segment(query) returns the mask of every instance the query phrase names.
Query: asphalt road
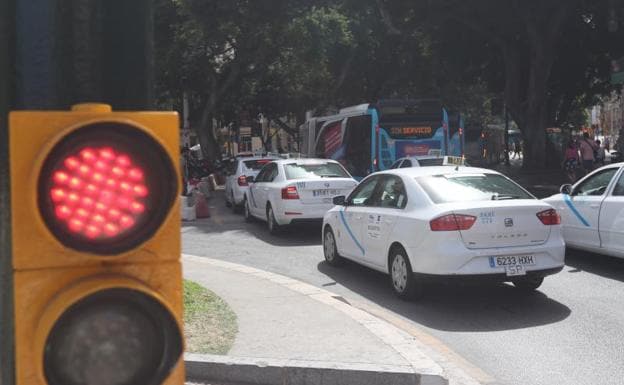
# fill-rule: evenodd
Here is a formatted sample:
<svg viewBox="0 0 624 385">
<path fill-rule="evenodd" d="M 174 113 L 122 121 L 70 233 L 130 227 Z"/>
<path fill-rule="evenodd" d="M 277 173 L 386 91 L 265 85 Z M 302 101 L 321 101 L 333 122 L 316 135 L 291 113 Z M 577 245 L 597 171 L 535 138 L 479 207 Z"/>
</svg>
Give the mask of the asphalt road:
<svg viewBox="0 0 624 385">
<path fill-rule="evenodd" d="M 588 253 L 568 252 L 563 272 L 547 279 L 535 295 L 523 296 L 507 284 L 478 286 L 436 285 L 429 288 L 425 298 L 417 302 L 403 302 L 393 295 L 386 276 L 352 263 L 336 269 L 324 263 L 319 226 L 294 227 L 279 236 L 269 236 L 264 223 L 245 223 L 242 216 L 234 214 L 223 206 L 222 195 L 211 198 L 212 218 L 183 224 L 183 253 L 226 260 L 285 275 L 332 291 L 344 297 L 364 304 L 396 324 L 431 343 L 431 355 L 456 364 L 474 377 L 485 383 L 512 385 L 622 384 L 624 376 L 624 261 Z"/>
</svg>

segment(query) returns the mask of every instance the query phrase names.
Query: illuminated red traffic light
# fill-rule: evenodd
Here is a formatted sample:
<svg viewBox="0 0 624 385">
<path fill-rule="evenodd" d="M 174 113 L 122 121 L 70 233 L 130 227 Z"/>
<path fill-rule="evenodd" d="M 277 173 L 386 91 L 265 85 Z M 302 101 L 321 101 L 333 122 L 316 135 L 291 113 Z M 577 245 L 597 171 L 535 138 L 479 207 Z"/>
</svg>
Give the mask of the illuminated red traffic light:
<svg viewBox="0 0 624 385">
<path fill-rule="evenodd" d="M 98 123 L 85 126 L 75 131 L 54 147 L 45 161 L 39 179 L 39 206 L 46 224 L 62 243 L 75 249 L 106 255 L 121 252 L 135 247 L 153 235 L 174 201 L 177 187 L 176 173 L 159 143 L 135 127 L 119 123 Z"/>
<path fill-rule="evenodd" d="M 149 191 L 145 184 L 144 171 L 132 163 L 132 157 L 125 153 L 116 151 L 110 147 L 86 147 L 78 150 L 76 154 L 70 154 L 62 161 L 59 168 L 53 171 L 52 176 L 53 183 L 49 191 L 57 220 L 64 223 L 70 232 L 84 236 L 90 239 L 102 239 L 115 237 L 132 229 L 137 224 L 137 218 L 144 214 L 146 201 Z"/>
</svg>

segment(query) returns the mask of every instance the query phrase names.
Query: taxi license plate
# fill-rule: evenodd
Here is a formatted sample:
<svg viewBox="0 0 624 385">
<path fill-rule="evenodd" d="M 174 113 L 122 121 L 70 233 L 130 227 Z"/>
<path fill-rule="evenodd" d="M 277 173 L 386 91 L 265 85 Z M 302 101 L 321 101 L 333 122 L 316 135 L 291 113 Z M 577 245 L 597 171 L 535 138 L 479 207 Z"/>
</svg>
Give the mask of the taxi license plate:
<svg viewBox="0 0 624 385">
<path fill-rule="evenodd" d="M 339 194 L 341 190 L 333 189 L 323 189 L 319 190 L 314 190 L 312 191 L 313 195 L 313 197 L 321 197 L 334 196 Z"/>
<path fill-rule="evenodd" d="M 525 266 L 535 265 L 536 261 L 536 257 L 532 255 L 518 255 L 514 256 L 493 256 L 489 257 L 490 268 L 495 268 L 504 267 L 506 272 L 506 276 L 513 276 L 526 275 Z"/>
</svg>

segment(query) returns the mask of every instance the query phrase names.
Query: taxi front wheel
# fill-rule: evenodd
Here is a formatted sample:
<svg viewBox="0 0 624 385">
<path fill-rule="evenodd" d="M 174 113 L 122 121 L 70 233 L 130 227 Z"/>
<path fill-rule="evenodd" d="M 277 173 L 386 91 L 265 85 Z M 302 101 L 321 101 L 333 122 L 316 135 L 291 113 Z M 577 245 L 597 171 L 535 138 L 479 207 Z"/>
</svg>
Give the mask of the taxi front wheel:
<svg viewBox="0 0 624 385">
<path fill-rule="evenodd" d="M 415 277 L 405 250 L 401 247 L 394 247 L 390 253 L 390 277 L 393 290 L 398 297 L 405 300 L 411 300 L 421 298 L 424 292 L 423 287 L 423 283 Z"/>
<path fill-rule="evenodd" d="M 530 292 L 534 291 L 541 286 L 542 282 L 543 284 L 544 277 L 533 276 L 531 277 L 525 276 L 527 277 L 518 278 L 511 281 L 515 287 L 523 291 Z"/>
<path fill-rule="evenodd" d="M 338 254 L 336 242 L 333 232 L 330 227 L 326 227 L 324 234 L 323 241 L 323 247 L 325 260 L 331 265 L 336 267 L 343 265 L 344 259 Z"/>
</svg>

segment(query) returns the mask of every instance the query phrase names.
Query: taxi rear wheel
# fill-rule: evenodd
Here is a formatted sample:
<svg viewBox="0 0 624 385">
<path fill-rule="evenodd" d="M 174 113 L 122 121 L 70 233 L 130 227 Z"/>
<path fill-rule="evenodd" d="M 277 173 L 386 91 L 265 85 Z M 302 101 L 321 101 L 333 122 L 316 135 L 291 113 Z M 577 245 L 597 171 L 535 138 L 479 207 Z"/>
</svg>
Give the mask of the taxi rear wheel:
<svg viewBox="0 0 624 385">
<path fill-rule="evenodd" d="M 336 240 L 333 232 L 329 226 L 325 230 L 323 240 L 323 247 L 325 260 L 332 266 L 340 266 L 344 264 L 344 260 L 342 256 L 340 256 L 337 250 Z"/>
<path fill-rule="evenodd" d="M 530 292 L 534 291 L 541 286 L 542 282 L 543 284 L 544 277 L 532 276 L 533 277 L 526 276 L 528 277 L 523 277 L 512 280 L 512 282 L 516 288 L 526 292 Z"/>
<path fill-rule="evenodd" d="M 279 234 L 281 227 L 276 221 L 272 207 L 270 204 L 267 204 L 267 226 L 270 234 L 275 235 Z"/>
<path fill-rule="evenodd" d="M 394 293 L 400 298 L 404 300 L 411 300 L 421 298 L 423 295 L 423 284 L 414 275 L 406 252 L 402 247 L 394 246 L 390 252 L 390 280 Z"/>
<path fill-rule="evenodd" d="M 250 210 L 249 203 L 246 197 L 245 196 L 243 203 L 244 211 L 244 215 L 245 221 L 249 223 L 252 222 L 253 222 L 254 218 L 251 214 Z"/>
<path fill-rule="evenodd" d="M 233 191 L 230 195 L 230 206 L 232 210 L 234 213 L 238 213 L 239 211 L 242 207 L 236 204 L 236 202 L 234 198 Z"/>
<path fill-rule="evenodd" d="M 225 205 L 226 207 L 230 207 L 232 206 L 232 202 L 228 197 L 226 194 L 225 201 Z"/>
</svg>

